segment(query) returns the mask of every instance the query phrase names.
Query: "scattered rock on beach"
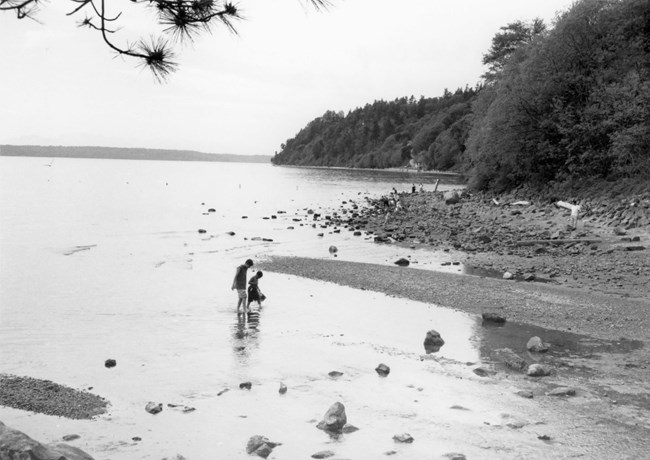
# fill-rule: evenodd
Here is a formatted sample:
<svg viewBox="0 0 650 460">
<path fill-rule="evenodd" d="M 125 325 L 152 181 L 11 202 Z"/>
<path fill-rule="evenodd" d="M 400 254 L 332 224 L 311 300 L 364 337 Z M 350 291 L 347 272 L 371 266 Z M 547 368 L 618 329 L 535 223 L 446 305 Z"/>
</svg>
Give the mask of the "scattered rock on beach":
<svg viewBox="0 0 650 460">
<path fill-rule="evenodd" d="M 482 317 L 483 321 L 487 323 L 491 323 L 502 324 L 506 322 L 506 318 L 503 316 L 495 312 L 484 312 L 483 314 L 482 312 Z"/>
<path fill-rule="evenodd" d="M 536 363 L 529 366 L 526 373 L 528 376 L 535 377 L 540 377 L 547 376 L 551 374 L 551 370 L 548 366 Z"/>
<path fill-rule="evenodd" d="M 458 453 L 448 453 L 444 455 L 443 456 L 443 457 L 449 460 L 467 460 L 466 456 L 464 454 Z"/>
<path fill-rule="evenodd" d="M 393 440 L 397 442 L 404 443 L 411 443 L 415 440 L 414 439 L 410 434 L 406 433 L 401 433 L 403 434 L 398 434 L 393 436 Z"/>
<path fill-rule="evenodd" d="M 329 376 L 333 378 L 337 378 L 343 375 L 343 373 L 339 371 L 330 371 L 328 374 Z"/>
<path fill-rule="evenodd" d="M 160 413 L 163 409 L 163 405 L 160 403 L 150 402 L 145 406 L 145 410 L 149 413 L 154 415 Z"/>
<path fill-rule="evenodd" d="M 31 438 L 23 432 L 13 429 L 0 422 L 0 459 L 13 459 L 48 460 L 55 459 L 78 460 L 93 460 L 92 457 L 80 449 L 63 443 L 55 444 L 43 444 Z"/>
<path fill-rule="evenodd" d="M 108 368 L 112 368 L 116 366 L 116 360 L 114 359 L 107 359 L 105 362 L 105 367 Z"/>
<path fill-rule="evenodd" d="M 198 229 L 198 233 L 202 234 L 207 233 L 207 230 L 203 229 Z"/>
<path fill-rule="evenodd" d="M 514 278 L 514 275 L 511 273 L 507 271 L 503 274 L 502 278 L 506 280 L 510 280 Z"/>
<path fill-rule="evenodd" d="M 347 422 L 347 418 L 344 405 L 340 402 L 336 402 L 327 411 L 322 421 L 318 423 L 317 428 L 332 433 L 341 433 Z"/>
<path fill-rule="evenodd" d="M 505 364 L 509 368 L 518 371 L 522 372 L 528 370 L 528 365 L 526 361 L 520 356 L 512 350 L 508 348 L 501 349 L 495 350 L 495 354 L 497 359 Z"/>
<path fill-rule="evenodd" d="M 280 383 L 279 392 L 279 394 L 285 394 L 287 391 L 287 387 L 284 383 Z"/>
<path fill-rule="evenodd" d="M 521 397 L 528 399 L 533 399 L 534 396 L 532 391 L 528 390 L 521 390 L 514 393 Z"/>
<path fill-rule="evenodd" d="M 80 435 L 76 434 L 71 434 L 69 435 L 64 435 L 62 438 L 63 441 L 68 442 L 73 441 L 80 438 Z"/>
<path fill-rule="evenodd" d="M 472 372 L 476 375 L 482 377 L 487 377 L 495 374 L 497 373 L 493 371 L 482 366 L 475 368 Z"/>
<path fill-rule="evenodd" d="M 527 342 L 527 349 L 532 352 L 543 353 L 547 352 L 550 348 L 549 344 L 542 341 L 540 337 L 534 336 Z"/>
<path fill-rule="evenodd" d="M 256 455 L 263 458 L 267 458 L 271 453 L 273 449 L 282 443 L 272 442 L 267 438 L 263 436 L 259 435 L 253 435 L 249 440 L 247 444 L 246 450 L 248 454 L 252 455 Z"/>
<path fill-rule="evenodd" d="M 329 251 L 332 255 L 333 254 L 338 252 L 338 248 L 336 246 L 332 245 L 329 247 Z"/>
<path fill-rule="evenodd" d="M 408 266 L 410 265 L 410 261 L 408 259 L 404 258 L 401 258 L 394 262 L 394 263 L 399 266 Z"/>
<path fill-rule="evenodd" d="M 424 347 L 427 354 L 434 353 L 440 350 L 440 348 L 444 345 L 445 341 L 442 338 L 438 332 L 432 329 L 427 332 L 424 342 Z"/>
<path fill-rule="evenodd" d="M 317 459 L 323 459 L 331 457 L 335 455 L 334 451 L 326 450 L 324 451 L 317 452 L 311 455 L 312 458 Z"/>
<path fill-rule="evenodd" d="M 379 376 L 384 377 L 388 376 L 390 372 L 390 367 L 382 363 L 375 368 L 375 370 Z"/>
<path fill-rule="evenodd" d="M 548 396 L 574 396 L 576 395 L 576 391 L 574 388 L 566 387 L 559 387 L 552 390 L 547 393 Z"/>
<path fill-rule="evenodd" d="M 239 384 L 239 388 L 242 389 L 250 390 L 252 388 L 252 384 L 249 380 L 248 382 L 243 382 Z"/>
</svg>

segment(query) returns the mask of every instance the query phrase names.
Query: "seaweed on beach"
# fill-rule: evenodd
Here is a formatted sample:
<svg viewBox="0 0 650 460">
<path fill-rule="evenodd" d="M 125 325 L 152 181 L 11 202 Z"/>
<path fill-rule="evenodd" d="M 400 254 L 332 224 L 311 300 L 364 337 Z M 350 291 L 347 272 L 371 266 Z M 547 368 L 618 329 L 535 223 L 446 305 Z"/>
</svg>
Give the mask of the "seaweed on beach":
<svg viewBox="0 0 650 460">
<path fill-rule="evenodd" d="M 90 419 L 98 415 L 105 413 L 108 403 L 104 398 L 86 391 L 81 391 L 52 382 L 52 381 L 14 375 L 0 374 L 0 405 L 16 409 L 57 416 L 73 419 Z"/>
</svg>

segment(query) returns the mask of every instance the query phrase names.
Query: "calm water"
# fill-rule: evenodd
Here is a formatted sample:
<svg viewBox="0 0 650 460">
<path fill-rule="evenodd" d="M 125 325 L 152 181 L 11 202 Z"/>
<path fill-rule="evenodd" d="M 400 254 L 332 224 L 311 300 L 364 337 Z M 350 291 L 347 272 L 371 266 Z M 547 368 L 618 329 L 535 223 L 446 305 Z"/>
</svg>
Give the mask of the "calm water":
<svg viewBox="0 0 650 460">
<path fill-rule="evenodd" d="M 82 435 L 75 443 L 98 459 L 157 459 L 181 454 L 190 460 L 247 458 L 244 448 L 249 437 L 258 433 L 281 443 L 271 458 L 300 459 L 324 449 L 334 450 L 338 458 L 375 459 L 393 450 L 403 458 L 422 459 L 462 450 L 470 458 L 485 458 L 486 449 L 497 449 L 500 458 L 533 458 L 540 450 L 537 438 L 507 431 L 493 438 L 488 431 L 503 425 L 510 414 L 529 414 L 533 404 L 492 385 L 486 385 L 463 363 L 480 361 L 476 318 L 439 307 L 270 272 L 260 281 L 267 298 L 257 327 L 240 323 L 234 313 L 235 297 L 230 288 L 235 267 L 248 257 L 258 260 L 272 254 L 329 257 L 328 246 L 338 245 L 340 258 L 390 263 L 404 250 L 376 245 L 348 234 L 328 234 L 318 239 L 315 228 L 300 226 L 308 208 L 336 209 L 351 198 L 359 203 L 395 188 L 401 191 L 410 190 L 414 175 L 360 171 L 284 168 L 250 164 L 64 159 L 49 159 L 0 157 L 0 372 L 48 379 L 77 388 L 87 388 L 111 401 L 110 413 L 92 421 L 73 421 L 0 407 L 0 420 L 48 443 L 70 433 Z M 334 441 L 314 426 L 336 400 L 345 403 L 349 422 L 361 430 Z M 447 341 L 435 360 L 422 360 L 424 333 L 434 327 Z M 197 409 L 187 414 L 168 407 L 154 417 L 143 410 L 148 401 L 183 404 Z M 396 445 L 391 436 L 408 431 L 417 441 L 410 445 Z M 382 361 L 393 369 L 387 379 L 378 378 L 373 369 Z M 437 265 L 435 255 L 419 254 L 420 266 Z M 436 177 L 416 176 L 431 191 Z M 117 359 L 117 367 L 108 371 L 103 364 L 107 358 Z M 290 387 L 286 396 L 277 395 L 280 381 Z M 239 390 L 239 382 L 252 381 L 252 391 Z M 326 376 L 333 369 L 344 373 L 338 380 Z"/>
</svg>

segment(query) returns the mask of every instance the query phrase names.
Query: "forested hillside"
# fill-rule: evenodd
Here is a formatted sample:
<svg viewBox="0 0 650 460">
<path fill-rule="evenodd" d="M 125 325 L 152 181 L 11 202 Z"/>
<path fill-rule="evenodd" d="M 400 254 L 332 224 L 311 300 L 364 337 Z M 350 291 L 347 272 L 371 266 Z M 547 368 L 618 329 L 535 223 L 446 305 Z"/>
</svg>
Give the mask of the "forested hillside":
<svg viewBox="0 0 650 460">
<path fill-rule="evenodd" d="M 550 28 L 538 20 L 507 24 L 496 33 L 483 61 L 489 68 L 480 84 L 431 98 L 406 97 L 389 102 L 377 101 L 347 113 L 330 111 L 312 121 L 293 138 L 286 141 L 272 160 L 274 164 L 283 164 L 383 168 L 417 164 L 424 169 L 451 170 L 465 173 L 474 189 L 506 190 L 523 184 L 543 184 L 589 179 L 650 178 L 650 0 L 581 0 L 558 16 Z"/>
</svg>

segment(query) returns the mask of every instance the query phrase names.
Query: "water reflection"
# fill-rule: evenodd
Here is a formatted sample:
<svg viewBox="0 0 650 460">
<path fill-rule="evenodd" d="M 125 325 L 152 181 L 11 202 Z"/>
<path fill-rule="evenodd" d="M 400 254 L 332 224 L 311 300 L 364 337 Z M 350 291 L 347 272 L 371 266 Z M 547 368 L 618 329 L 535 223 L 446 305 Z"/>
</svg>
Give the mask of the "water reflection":
<svg viewBox="0 0 650 460">
<path fill-rule="evenodd" d="M 253 351 L 259 348 L 258 338 L 259 334 L 258 330 L 260 313 L 259 310 L 252 310 L 247 314 L 237 312 L 237 319 L 232 328 L 232 348 L 237 362 L 241 365 L 249 365 Z"/>
</svg>

